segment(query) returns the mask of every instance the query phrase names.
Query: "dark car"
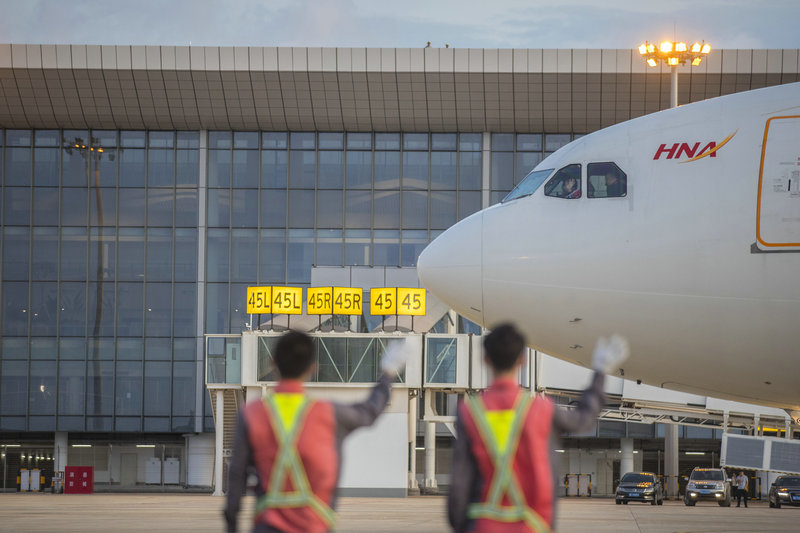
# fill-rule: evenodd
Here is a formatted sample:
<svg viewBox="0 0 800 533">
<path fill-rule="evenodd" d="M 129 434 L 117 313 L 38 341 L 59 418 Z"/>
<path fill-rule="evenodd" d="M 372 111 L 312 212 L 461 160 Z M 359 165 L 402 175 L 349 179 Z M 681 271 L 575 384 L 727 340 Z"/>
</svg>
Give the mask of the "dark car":
<svg viewBox="0 0 800 533">
<path fill-rule="evenodd" d="M 699 501 L 715 501 L 721 506 L 730 507 L 731 503 L 731 483 L 725 472 L 722 468 L 700 468 L 698 467 L 693 469 L 687 484 L 684 496 L 684 502 L 686 506 L 693 506 Z"/>
<path fill-rule="evenodd" d="M 648 502 L 652 505 L 662 505 L 664 500 L 664 492 L 662 484 L 655 474 L 647 472 L 629 472 L 622 477 L 616 491 L 616 504 L 626 504 L 630 501 L 644 502 Z"/>
<path fill-rule="evenodd" d="M 770 487 L 768 498 L 769 498 L 769 508 L 779 508 L 783 505 L 787 505 L 800 506 L 800 475 L 784 475 L 776 479 Z"/>
</svg>

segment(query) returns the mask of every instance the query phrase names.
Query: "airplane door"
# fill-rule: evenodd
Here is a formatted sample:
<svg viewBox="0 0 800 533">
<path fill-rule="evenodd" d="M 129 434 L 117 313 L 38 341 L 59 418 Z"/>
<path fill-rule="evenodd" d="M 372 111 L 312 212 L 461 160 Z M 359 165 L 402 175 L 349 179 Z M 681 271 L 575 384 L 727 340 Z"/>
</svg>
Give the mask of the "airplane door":
<svg viewBox="0 0 800 533">
<path fill-rule="evenodd" d="M 766 122 L 759 177 L 757 216 L 757 248 L 762 251 L 800 251 L 800 142 L 800 116 L 771 117 Z"/>
</svg>

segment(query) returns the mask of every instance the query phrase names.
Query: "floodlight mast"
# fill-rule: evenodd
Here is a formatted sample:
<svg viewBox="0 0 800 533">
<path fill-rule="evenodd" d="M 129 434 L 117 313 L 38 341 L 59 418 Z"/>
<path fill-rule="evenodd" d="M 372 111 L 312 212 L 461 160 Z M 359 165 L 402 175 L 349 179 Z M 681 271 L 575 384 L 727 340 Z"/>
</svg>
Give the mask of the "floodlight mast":
<svg viewBox="0 0 800 533">
<path fill-rule="evenodd" d="M 670 66 L 671 72 L 670 101 L 670 107 L 678 107 L 678 66 L 689 62 L 693 66 L 698 66 L 711 49 L 711 45 L 704 41 L 693 43 L 690 48 L 685 42 L 664 41 L 658 46 L 652 43 L 646 42 L 638 46 L 638 51 L 650 67 L 658 67 L 658 62 L 662 61 Z"/>
</svg>

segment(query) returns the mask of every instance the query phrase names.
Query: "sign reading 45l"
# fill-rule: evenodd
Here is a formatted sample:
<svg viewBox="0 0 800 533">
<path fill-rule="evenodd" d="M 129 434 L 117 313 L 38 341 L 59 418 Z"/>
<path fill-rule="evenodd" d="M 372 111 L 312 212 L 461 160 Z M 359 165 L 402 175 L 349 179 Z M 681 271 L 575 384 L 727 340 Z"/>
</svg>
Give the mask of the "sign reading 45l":
<svg viewBox="0 0 800 533">
<path fill-rule="evenodd" d="M 268 314 L 272 312 L 271 308 L 272 294 L 272 287 L 268 286 L 263 287 L 247 287 L 247 293 L 246 310 L 247 314 Z"/>
</svg>

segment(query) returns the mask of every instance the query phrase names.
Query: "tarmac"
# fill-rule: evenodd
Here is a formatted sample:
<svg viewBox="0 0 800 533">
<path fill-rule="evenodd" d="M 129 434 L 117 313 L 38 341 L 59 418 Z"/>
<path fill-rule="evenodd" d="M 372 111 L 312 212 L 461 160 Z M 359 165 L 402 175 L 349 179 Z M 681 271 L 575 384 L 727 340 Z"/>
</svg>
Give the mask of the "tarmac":
<svg viewBox="0 0 800 533">
<path fill-rule="evenodd" d="M 116 533 L 139 532 L 223 532 L 224 528 L 221 511 L 224 501 L 222 497 L 192 494 L 115 494 L 69 495 L 0 493 L 0 532 L 109 532 Z M 560 499 L 556 529 L 560 533 L 635 533 L 785 532 L 800 531 L 800 508 L 770 509 L 765 502 L 751 501 L 749 508 L 721 508 L 713 503 L 699 503 L 694 507 L 685 507 L 681 501 L 666 501 L 662 507 L 643 504 L 615 505 L 614 499 Z M 450 531 L 446 519 L 444 498 L 432 496 L 404 498 L 340 498 L 338 532 L 430 533 Z M 253 498 L 248 498 L 240 518 L 239 532 L 248 531 Z"/>
</svg>

